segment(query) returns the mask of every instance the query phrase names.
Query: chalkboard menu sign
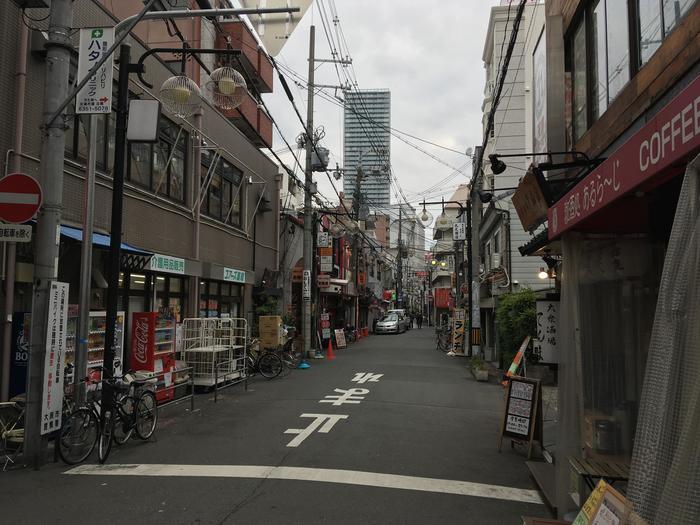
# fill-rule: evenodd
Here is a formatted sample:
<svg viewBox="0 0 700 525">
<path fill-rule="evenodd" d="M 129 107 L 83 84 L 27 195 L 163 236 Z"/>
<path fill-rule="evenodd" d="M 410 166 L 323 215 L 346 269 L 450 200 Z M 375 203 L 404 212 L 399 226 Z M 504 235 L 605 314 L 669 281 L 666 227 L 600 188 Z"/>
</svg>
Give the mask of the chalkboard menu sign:
<svg viewBox="0 0 700 525">
<path fill-rule="evenodd" d="M 507 388 L 504 415 L 499 444 L 499 452 L 504 436 L 519 441 L 528 442 L 528 457 L 531 456 L 532 441 L 535 437 L 535 432 L 541 433 L 542 423 L 540 381 L 517 376 L 509 378 Z"/>
</svg>

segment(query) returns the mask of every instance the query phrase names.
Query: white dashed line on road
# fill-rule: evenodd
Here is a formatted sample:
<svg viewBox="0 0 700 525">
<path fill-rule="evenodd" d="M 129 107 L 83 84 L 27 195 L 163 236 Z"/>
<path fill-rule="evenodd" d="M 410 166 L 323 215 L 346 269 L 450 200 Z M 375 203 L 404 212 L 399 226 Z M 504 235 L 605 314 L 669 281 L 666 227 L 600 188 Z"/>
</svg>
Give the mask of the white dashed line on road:
<svg viewBox="0 0 700 525">
<path fill-rule="evenodd" d="M 158 464 L 116 464 L 114 465 L 82 465 L 65 472 L 70 475 L 123 476 L 239 478 L 291 480 L 343 484 L 438 493 L 495 499 L 536 504 L 543 504 L 537 491 L 482 483 L 379 473 L 349 470 L 245 465 L 180 465 Z"/>
</svg>

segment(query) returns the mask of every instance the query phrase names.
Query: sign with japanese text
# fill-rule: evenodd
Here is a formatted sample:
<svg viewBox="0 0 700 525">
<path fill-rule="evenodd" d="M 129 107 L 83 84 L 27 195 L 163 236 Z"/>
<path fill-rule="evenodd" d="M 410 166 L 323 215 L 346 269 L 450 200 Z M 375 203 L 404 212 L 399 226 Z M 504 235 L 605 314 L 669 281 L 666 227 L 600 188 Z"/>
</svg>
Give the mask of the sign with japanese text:
<svg viewBox="0 0 700 525">
<path fill-rule="evenodd" d="M 59 429 L 62 421 L 62 408 L 64 385 L 64 375 L 69 283 L 51 281 L 47 325 L 47 335 L 45 353 L 43 391 L 41 417 L 41 435 L 47 434 Z"/>
<path fill-rule="evenodd" d="M 183 274 L 185 273 L 185 260 L 181 258 L 158 254 L 154 254 L 150 261 L 150 269 L 151 271 L 168 273 Z"/>
<path fill-rule="evenodd" d="M 540 355 L 542 362 L 549 363 L 558 363 L 557 347 L 559 314 L 559 301 L 540 301 L 538 300 L 536 304 L 537 333 L 533 343 L 533 349 L 535 353 Z"/>
<path fill-rule="evenodd" d="M 76 96 L 75 106 L 77 114 L 111 114 L 112 106 L 113 76 L 113 54 L 105 62 L 89 80 Z M 104 55 L 114 42 L 114 28 L 89 28 L 80 30 L 80 36 L 77 78 L 82 81 L 91 69 Z"/>
<path fill-rule="evenodd" d="M 335 329 L 334 332 L 336 343 L 337 348 L 346 348 L 347 344 L 346 342 L 344 330 L 342 329 Z"/>
<path fill-rule="evenodd" d="M 30 242 L 32 237 L 32 225 L 16 225 L 0 224 L 0 242 L 16 242 L 23 243 Z"/>
<path fill-rule="evenodd" d="M 563 233 L 573 228 L 599 210 L 607 206 L 646 181 L 695 154 L 700 150 L 700 77 L 697 77 L 679 94 L 601 164 L 548 210 L 548 234 L 550 240 L 556 239 Z"/>
<path fill-rule="evenodd" d="M 303 268 L 299 267 L 293 267 L 291 273 L 291 279 L 292 283 L 301 283 L 303 279 Z"/>
<path fill-rule="evenodd" d="M 333 269 L 333 260 L 332 256 L 321 255 L 319 263 L 321 272 L 330 273 Z"/>
<path fill-rule="evenodd" d="M 224 267 L 223 281 L 226 281 L 240 283 L 245 283 L 245 271 Z"/>
<path fill-rule="evenodd" d="M 311 296 L 311 272 L 308 270 L 303 270 L 303 300 L 310 300 Z"/>
<path fill-rule="evenodd" d="M 367 278 L 366 273 L 362 272 L 359 272 L 358 275 L 358 284 L 361 285 L 366 285 L 367 281 Z"/>
<path fill-rule="evenodd" d="M 466 224 L 462 222 L 457 222 L 453 224 L 453 241 L 462 241 L 466 240 Z"/>
<path fill-rule="evenodd" d="M 317 277 L 317 284 L 319 288 L 326 288 L 330 287 L 330 276 L 326 274 L 319 274 Z"/>
<path fill-rule="evenodd" d="M 330 246 L 330 240 L 329 233 L 327 232 L 319 232 L 317 236 L 317 246 L 320 248 L 326 248 Z"/>
<path fill-rule="evenodd" d="M 332 247 L 318 247 L 318 252 L 320 256 L 331 256 L 333 255 L 333 251 Z"/>
<path fill-rule="evenodd" d="M 466 321 L 466 310 L 462 308 L 457 308 L 454 310 L 452 331 L 453 337 L 453 351 L 456 353 L 463 353 L 464 338 Z"/>
<path fill-rule="evenodd" d="M 499 443 L 499 452 L 503 437 L 508 437 L 529 443 L 528 458 L 530 454 L 533 438 L 541 442 L 542 420 L 540 385 L 540 381 L 517 376 L 509 378 L 507 388 L 505 410 Z"/>
</svg>

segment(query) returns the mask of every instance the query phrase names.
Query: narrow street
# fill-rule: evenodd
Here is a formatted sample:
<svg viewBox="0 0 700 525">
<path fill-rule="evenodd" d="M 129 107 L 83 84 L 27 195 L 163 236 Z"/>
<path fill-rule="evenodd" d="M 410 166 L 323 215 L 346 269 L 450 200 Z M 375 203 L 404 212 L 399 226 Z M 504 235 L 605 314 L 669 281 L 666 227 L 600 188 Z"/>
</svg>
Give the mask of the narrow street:
<svg viewBox="0 0 700 525">
<path fill-rule="evenodd" d="M 105 467 L 96 466 L 94 454 L 89 463 L 72 469 L 59 463 L 46 466 L 38 473 L 27 469 L 0 474 L 4 488 L 0 493 L 3 523 L 74 523 L 87 521 L 105 523 L 237 523 L 453 523 L 496 524 L 519 523 L 520 515 L 549 516 L 526 472 L 523 456 L 506 447 L 500 455 L 496 448 L 501 411 L 501 388 L 492 384 L 476 383 L 465 368 L 465 361 L 435 351 L 432 327 L 395 336 L 373 336 L 336 353 L 336 360 L 311 361 L 312 367 L 273 381 L 253 378 L 246 393 L 241 384 L 224 391 L 216 405 L 211 394 L 197 396 L 195 413 L 188 413 L 188 402 L 162 410 L 155 443 L 131 442 L 113 451 Z M 345 394 L 334 390 L 357 389 Z"/>
</svg>

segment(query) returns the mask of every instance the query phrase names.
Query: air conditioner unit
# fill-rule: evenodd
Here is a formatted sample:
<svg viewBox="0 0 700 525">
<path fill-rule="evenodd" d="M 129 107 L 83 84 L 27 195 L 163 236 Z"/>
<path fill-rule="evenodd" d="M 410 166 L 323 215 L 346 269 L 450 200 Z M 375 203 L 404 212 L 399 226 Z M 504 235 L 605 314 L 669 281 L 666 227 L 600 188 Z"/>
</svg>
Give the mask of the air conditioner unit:
<svg viewBox="0 0 700 525">
<path fill-rule="evenodd" d="M 501 254 L 499 253 L 494 253 L 492 254 L 491 255 L 491 263 L 490 265 L 491 269 L 501 268 Z"/>
</svg>

